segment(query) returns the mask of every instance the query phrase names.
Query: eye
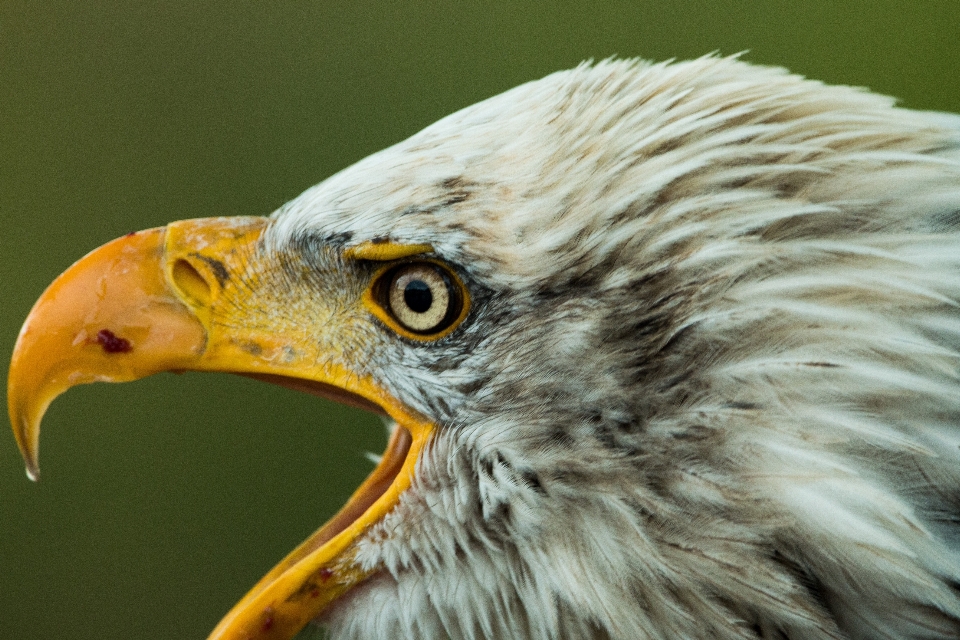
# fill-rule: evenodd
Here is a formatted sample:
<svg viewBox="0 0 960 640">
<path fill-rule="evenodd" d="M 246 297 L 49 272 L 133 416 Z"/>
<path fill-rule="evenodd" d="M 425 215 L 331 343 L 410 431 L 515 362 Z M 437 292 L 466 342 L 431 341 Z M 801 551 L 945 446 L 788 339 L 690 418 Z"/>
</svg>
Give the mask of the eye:
<svg viewBox="0 0 960 640">
<path fill-rule="evenodd" d="M 396 323 L 401 334 L 409 332 L 415 338 L 435 338 L 446 334 L 465 314 L 465 293 L 459 280 L 442 265 L 430 262 L 403 263 L 386 271 L 374 286 L 375 294 L 379 304 L 386 312 L 391 325 Z"/>
</svg>

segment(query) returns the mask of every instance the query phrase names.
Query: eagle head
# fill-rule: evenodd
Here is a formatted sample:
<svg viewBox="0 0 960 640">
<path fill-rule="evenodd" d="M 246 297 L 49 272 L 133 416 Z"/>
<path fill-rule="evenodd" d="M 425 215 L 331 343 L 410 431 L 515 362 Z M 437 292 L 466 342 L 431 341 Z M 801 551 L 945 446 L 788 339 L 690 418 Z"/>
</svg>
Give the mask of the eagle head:
<svg viewBox="0 0 960 640">
<path fill-rule="evenodd" d="M 394 429 L 379 465 L 338 514 L 261 580 L 227 616 L 210 638 L 290 638 L 315 617 L 337 638 L 594 638 L 947 638 L 960 633 L 960 118 L 898 109 L 887 98 L 721 57 L 673 64 L 609 61 L 557 73 L 460 111 L 315 186 L 267 218 L 214 218 L 179 222 L 119 239 L 86 256 L 54 282 L 30 314 L 18 341 L 9 380 L 11 419 L 30 472 L 35 475 L 40 418 L 52 398 L 76 383 L 131 380 L 166 370 L 228 370 L 340 400 L 386 415 Z"/>
</svg>

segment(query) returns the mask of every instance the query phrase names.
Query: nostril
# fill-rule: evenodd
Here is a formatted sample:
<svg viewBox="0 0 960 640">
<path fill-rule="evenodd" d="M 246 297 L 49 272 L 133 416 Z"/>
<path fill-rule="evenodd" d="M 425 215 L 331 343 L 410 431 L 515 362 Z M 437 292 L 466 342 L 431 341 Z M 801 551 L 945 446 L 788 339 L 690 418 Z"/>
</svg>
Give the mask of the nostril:
<svg viewBox="0 0 960 640">
<path fill-rule="evenodd" d="M 172 269 L 172 277 L 174 284 L 183 295 L 199 305 L 208 306 L 211 298 L 211 288 L 207 281 L 191 263 L 184 259 L 177 259 L 174 263 Z"/>
</svg>

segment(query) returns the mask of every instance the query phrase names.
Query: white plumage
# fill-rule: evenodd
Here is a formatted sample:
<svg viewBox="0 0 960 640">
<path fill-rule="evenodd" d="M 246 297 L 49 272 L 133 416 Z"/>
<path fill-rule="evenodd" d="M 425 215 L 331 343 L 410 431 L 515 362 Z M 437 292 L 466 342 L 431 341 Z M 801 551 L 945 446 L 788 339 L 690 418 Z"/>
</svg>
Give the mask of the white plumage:
<svg viewBox="0 0 960 640">
<path fill-rule="evenodd" d="M 326 617 L 334 638 L 944 638 L 960 636 L 960 370 L 960 118 L 898 109 L 887 98 L 844 87 L 833 87 L 730 59 L 708 57 L 679 65 L 610 61 L 552 75 L 461 111 L 309 190 L 275 214 L 270 239 L 279 252 L 307 237 L 331 246 L 387 237 L 396 242 L 427 243 L 465 274 L 477 311 L 456 336 L 430 347 L 395 345 L 375 364 L 395 395 L 446 426 L 420 460 L 416 482 L 397 508 L 363 537 L 361 560 L 386 571 L 344 597 Z"/>
</svg>

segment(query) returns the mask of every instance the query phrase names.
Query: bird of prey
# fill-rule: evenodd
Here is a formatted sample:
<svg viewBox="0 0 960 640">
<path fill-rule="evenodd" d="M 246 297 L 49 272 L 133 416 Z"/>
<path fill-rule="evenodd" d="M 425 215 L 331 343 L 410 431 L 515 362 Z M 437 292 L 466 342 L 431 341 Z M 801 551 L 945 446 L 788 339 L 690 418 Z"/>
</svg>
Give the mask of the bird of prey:
<svg viewBox="0 0 960 640">
<path fill-rule="evenodd" d="M 863 90 L 827 85 L 732 58 L 708 57 L 678 64 L 609 60 L 550 75 L 456 113 L 314 186 L 267 218 L 213 218 L 183 221 L 123 237 L 87 255 L 54 282 L 33 309 L 19 337 L 8 382 L 13 428 L 31 474 L 36 474 L 39 421 L 51 399 L 74 384 L 125 381 L 168 370 L 212 370 L 239 373 L 333 398 L 386 415 L 396 424 L 381 462 L 339 513 L 253 587 L 210 636 L 219 640 L 290 638 L 315 618 L 337 639 L 845 639 L 960 638 L 960 117 L 895 108 L 892 100 Z"/>
</svg>

